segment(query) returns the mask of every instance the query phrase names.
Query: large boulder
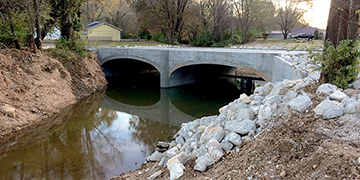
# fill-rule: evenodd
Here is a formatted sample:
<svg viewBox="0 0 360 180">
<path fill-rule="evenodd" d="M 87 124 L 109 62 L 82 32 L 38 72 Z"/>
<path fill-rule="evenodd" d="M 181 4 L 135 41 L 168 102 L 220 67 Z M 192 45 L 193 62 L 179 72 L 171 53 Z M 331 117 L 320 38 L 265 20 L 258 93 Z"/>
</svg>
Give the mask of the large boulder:
<svg viewBox="0 0 360 180">
<path fill-rule="evenodd" d="M 325 100 L 319 104 L 314 110 L 315 114 L 319 115 L 323 115 L 324 120 L 325 119 L 329 119 L 334 118 L 340 116 L 342 116 L 344 112 L 344 109 L 342 104 L 336 101 L 329 100 Z"/>
<path fill-rule="evenodd" d="M 337 90 L 337 87 L 334 85 L 327 83 L 320 85 L 316 91 L 316 94 L 320 94 L 323 93 L 327 95 L 329 95 Z"/>
<path fill-rule="evenodd" d="M 206 155 L 200 157 L 195 161 L 196 165 L 194 167 L 195 170 L 200 171 L 204 171 L 208 168 L 207 167 L 215 163 L 215 160 L 213 159 L 209 153 L 204 154 Z"/>
<path fill-rule="evenodd" d="M 240 135 L 234 132 L 233 132 L 229 133 L 229 134 L 225 136 L 224 140 L 231 142 L 232 144 L 236 145 L 236 146 L 241 144 L 242 140 Z"/>
<path fill-rule="evenodd" d="M 185 168 L 183 164 L 179 163 L 175 163 L 177 164 L 174 164 L 168 167 L 170 174 L 170 180 L 175 180 L 179 178 L 183 175 L 184 171 Z"/>
<path fill-rule="evenodd" d="M 155 151 L 152 155 L 147 158 L 147 162 L 148 161 L 156 162 L 161 160 L 164 156 L 164 154 L 157 151 Z"/>
<path fill-rule="evenodd" d="M 241 108 L 241 110 L 240 108 L 236 114 L 236 120 L 240 121 L 249 119 L 252 120 L 254 119 L 254 112 L 249 108 Z"/>
<path fill-rule="evenodd" d="M 304 95 L 300 95 L 298 96 L 289 102 L 289 104 L 290 108 L 299 112 L 303 112 L 304 111 L 310 106 L 313 104 L 310 98 L 308 97 L 310 96 Z"/>
<path fill-rule="evenodd" d="M 168 163 L 167 161 L 166 165 L 168 168 L 172 165 L 179 163 L 183 164 L 184 165 L 186 164 L 189 159 L 189 156 L 184 152 L 181 153 L 175 156 L 168 160 Z"/>
<path fill-rule="evenodd" d="M 220 160 L 220 159 L 224 154 L 220 143 L 217 140 L 213 139 L 212 139 L 207 142 L 206 147 L 207 148 L 209 153 L 212 156 L 215 161 L 216 162 Z"/>
<path fill-rule="evenodd" d="M 240 122 L 235 120 L 234 121 L 230 121 L 225 124 L 225 129 L 231 131 L 233 131 L 242 135 L 247 135 L 251 130 L 254 131 L 256 130 L 256 126 L 254 121 L 250 120 L 245 120 Z"/>
<path fill-rule="evenodd" d="M 330 98 L 331 100 L 335 100 L 340 102 L 344 99 L 349 97 L 344 93 L 339 90 L 335 90 L 331 95 L 330 93 Z"/>
<path fill-rule="evenodd" d="M 216 124 L 210 124 L 205 130 L 201 136 L 200 139 L 199 143 L 204 143 L 208 141 L 213 138 L 217 140 L 217 141 L 221 141 L 223 139 L 224 135 L 224 131 L 222 127 L 216 126 L 214 125 Z"/>
</svg>

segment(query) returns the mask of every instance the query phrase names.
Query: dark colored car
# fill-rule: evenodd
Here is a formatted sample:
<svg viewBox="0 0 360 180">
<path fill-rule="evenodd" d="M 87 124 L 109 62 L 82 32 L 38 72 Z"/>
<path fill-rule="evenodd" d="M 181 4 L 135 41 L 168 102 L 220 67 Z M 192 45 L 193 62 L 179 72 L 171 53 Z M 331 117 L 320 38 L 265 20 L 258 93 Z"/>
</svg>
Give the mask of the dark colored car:
<svg viewBox="0 0 360 180">
<path fill-rule="evenodd" d="M 310 34 L 301 33 L 293 37 L 294 38 L 298 40 L 303 39 L 307 39 L 309 41 L 313 40 L 315 37 L 314 35 Z"/>
</svg>

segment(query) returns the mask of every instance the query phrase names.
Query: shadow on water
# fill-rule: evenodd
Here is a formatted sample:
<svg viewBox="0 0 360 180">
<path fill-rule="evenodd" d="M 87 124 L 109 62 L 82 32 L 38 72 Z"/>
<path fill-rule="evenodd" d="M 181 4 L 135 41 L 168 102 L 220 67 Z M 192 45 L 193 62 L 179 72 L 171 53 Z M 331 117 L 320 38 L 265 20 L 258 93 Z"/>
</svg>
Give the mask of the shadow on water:
<svg viewBox="0 0 360 180">
<path fill-rule="evenodd" d="M 161 89 L 156 86 L 149 86 L 144 83 L 140 85 L 110 86 L 107 92 L 101 92 L 65 109 L 55 117 L 31 128 L 26 132 L 0 142 L 0 179 L 106 179 L 127 171 L 138 169 L 153 150 L 155 143 L 161 140 L 170 141 L 172 136 L 179 130 L 181 124 L 202 116 L 217 114 L 220 107 L 239 97 L 239 92 L 230 89 L 226 84 L 214 82 L 208 86 L 204 84 L 167 89 Z"/>
</svg>

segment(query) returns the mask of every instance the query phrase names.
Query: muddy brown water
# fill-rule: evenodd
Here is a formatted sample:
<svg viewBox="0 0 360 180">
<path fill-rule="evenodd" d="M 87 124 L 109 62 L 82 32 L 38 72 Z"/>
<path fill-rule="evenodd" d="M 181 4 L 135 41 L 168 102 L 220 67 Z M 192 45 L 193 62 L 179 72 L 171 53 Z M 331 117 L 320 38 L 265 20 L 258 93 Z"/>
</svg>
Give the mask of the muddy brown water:
<svg viewBox="0 0 360 180">
<path fill-rule="evenodd" d="M 177 88 L 163 89 L 153 87 L 135 86 L 110 86 L 107 91 L 98 93 L 72 106 L 65 109 L 58 115 L 38 126 L 28 130 L 28 132 L 20 134 L 0 144 L 0 179 L 104 179 L 108 179 L 121 173 L 138 169 L 141 165 L 152 152 L 157 141 L 170 141 L 173 135 L 179 130 L 181 123 L 190 121 L 203 116 L 218 114 L 218 109 L 239 97 L 240 93 L 234 86 L 224 82 L 187 86 Z"/>
</svg>

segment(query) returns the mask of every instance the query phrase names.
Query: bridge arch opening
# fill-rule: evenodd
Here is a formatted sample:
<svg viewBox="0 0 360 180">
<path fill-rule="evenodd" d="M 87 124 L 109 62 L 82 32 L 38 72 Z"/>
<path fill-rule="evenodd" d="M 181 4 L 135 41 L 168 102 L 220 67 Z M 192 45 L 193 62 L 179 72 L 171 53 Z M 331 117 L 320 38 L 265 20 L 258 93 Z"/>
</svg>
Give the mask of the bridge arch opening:
<svg viewBox="0 0 360 180">
<path fill-rule="evenodd" d="M 236 67 L 226 66 L 227 65 L 206 64 L 193 64 L 195 65 L 191 65 L 183 66 L 171 72 L 169 80 L 169 85 L 170 87 L 174 87 L 184 85 L 198 83 L 203 83 L 208 82 L 214 80 L 222 79 L 226 79 L 231 80 L 228 78 L 226 78 L 226 75 L 235 75 Z"/>
<path fill-rule="evenodd" d="M 230 89 L 232 85 L 236 89 L 241 93 L 245 93 L 249 95 L 253 92 L 255 86 L 254 85 L 255 80 L 264 81 L 265 74 L 251 68 L 243 66 L 233 66 L 218 64 L 190 64 L 192 65 L 183 66 L 179 68 L 172 71 L 169 78 L 169 83 L 170 87 L 175 87 L 185 85 L 202 83 L 203 84 L 211 84 L 215 81 L 219 81 L 226 82 L 228 85 L 223 85 Z"/>
<path fill-rule="evenodd" d="M 121 59 L 114 59 L 104 62 L 101 66 L 106 78 L 110 85 L 129 85 L 144 86 L 149 86 L 158 88 L 160 85 L 160 73 L 158 69 L 153 65 L 139 60 L 127 58 Z"/>
</svg>

